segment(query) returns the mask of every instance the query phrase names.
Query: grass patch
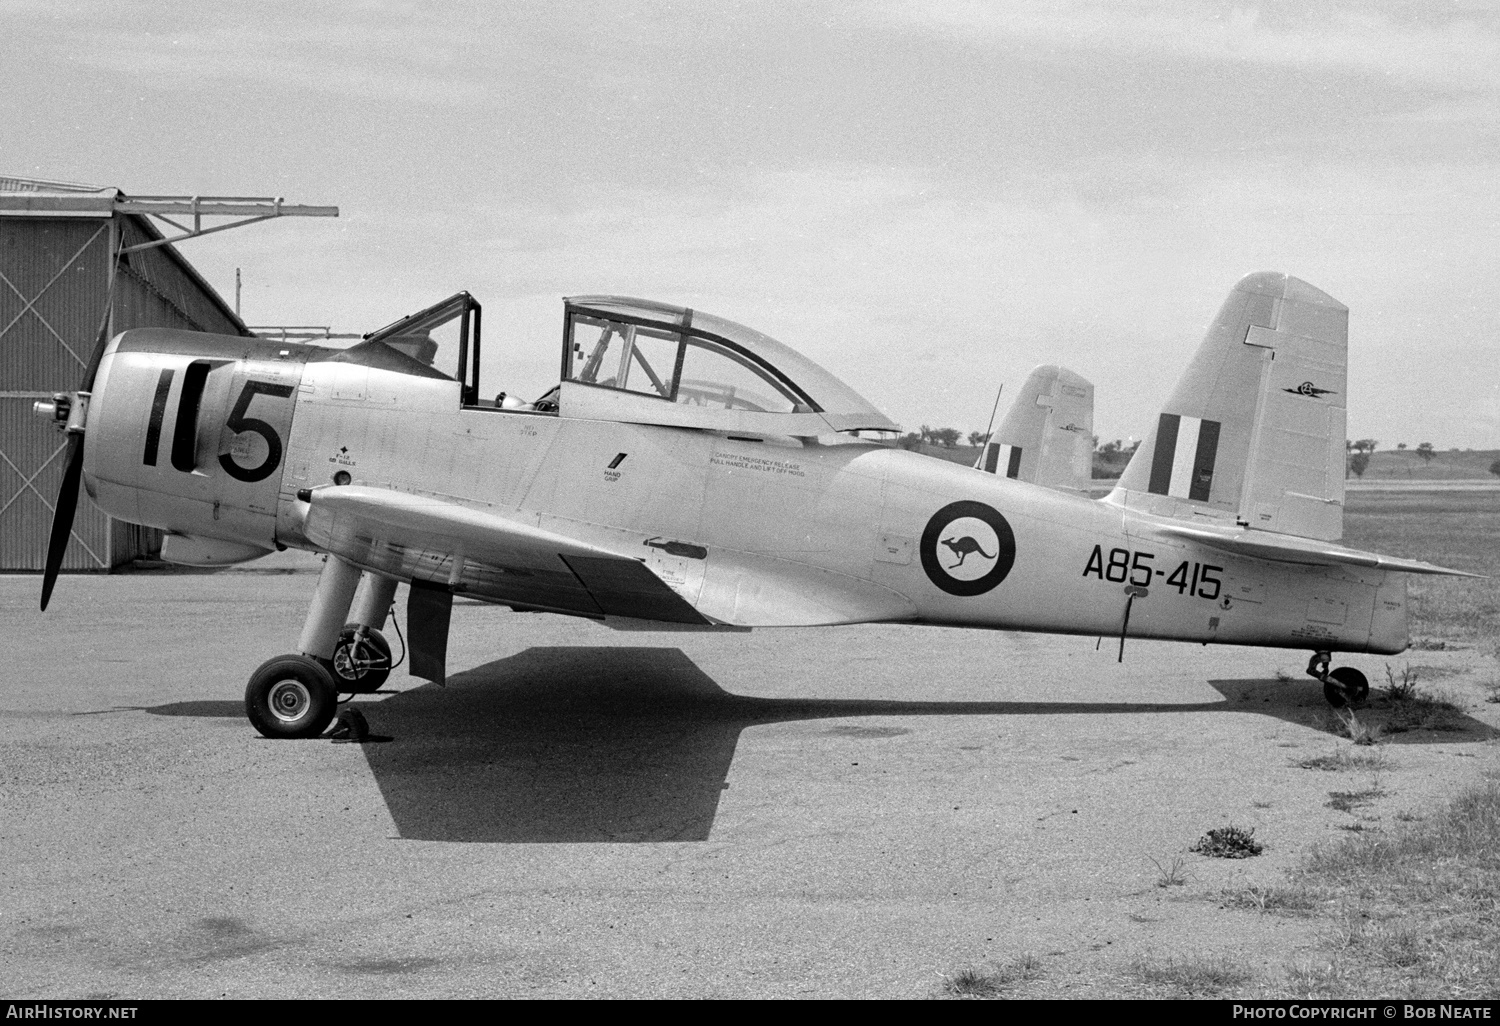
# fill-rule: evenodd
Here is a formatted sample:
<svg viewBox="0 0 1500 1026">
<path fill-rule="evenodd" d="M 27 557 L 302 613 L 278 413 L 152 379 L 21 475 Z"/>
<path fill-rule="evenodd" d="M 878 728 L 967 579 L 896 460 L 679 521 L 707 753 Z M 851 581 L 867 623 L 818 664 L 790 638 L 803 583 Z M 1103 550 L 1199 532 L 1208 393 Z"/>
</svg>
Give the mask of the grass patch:
<svg viewBox="0 0 1500 1026">
<path fill-rule="evenodd" d="M 1439 651 L 1454 650 L 1464 647 L 1459 645 L 1454 645 L 1440 639 L 1424 638 L 1416 638 L 1411 641 L 1410 649 L 1420 651 Z"/>
<path fill-rule="evenodd" d="M 1460 676 L 1467 672 L 1465 668 L 1448 666 L 1420 665 L 1411 668 L 1411 672 L 1415 675 L 1420 675 L 1427 680 L 1449 677 Z"/>
<path fill-rule="evenodd" d="M 1037 979 L 1042 975 L 1043 963 L 1037 956 L 1027 953 L 1003 963 L 977 967 L 968 967 L 961 969 L 945 980 L 943 991 L 949 996 L 961 998 L 995 998 L 1002 997 L 1019 986 Z"/>
<path fill-rule="evenodd" d="M 1463 729 L 1463 710 L 1450 692 L 1440 689 L 1429 691 L 1414 690 L 1408 698 L 1392 698 L 1392 707 L 1383 729 L 1391 734 L 1414 730 L 1458 731 Z"/>
<path fill-rule="evenodd" d="M 1388 663 L 1386 667 L 1387 687 L 1372 693 L 1372 703 L 1358 714 L 1349 709 L 1331 709 L 1315 714 L 1310 722 L 1313 728 L 1350 740 L 1356 745 L 1372 747 L 1381 743 L 1384 736 L 1419 730 L 1441 731 L 1463 731 L 1466 727 L 1464 710 L 1454 694 L 1445 688 L 1425 688 L 1420 686 L 1417 672 L 1404 666 L 1398 674 Z"/>
<path fill-rule="evenodd" d="M 1335 713 L 1342 722 L 1343 731 L 1353 744 L 1360 746 L 1375 746 L 1378 742 L 1383 728 L 1378 724 L 1374 724 L 1366 720 L 1360 720 L 1353 711 L 1336 710 Z"/>
<path fill-rule="evenodd" d="M 1254 980 L 1254 974 L 1228 955 L 1197 958 L 1169 958 L 1158 960 L 1139 958 L 1130 965 L 1130 973 L 1140 982 L 1156 990 L 1164 990 L 1175 996 L 1193 997 L 1218 996 L 1231 989 L 1244 986 Z"/>
<path fill-rule="evenodd" d="M 1314 716 L 1313 723 L 1314 728 L 1350 740 L 1353 744 L 1361 746 L 1373 746 L 1379 743 L 1384 727 L 1367 719 L 1362 720 L 1350 709 L 1331 709 Z"/>
<path fill-rule="evenodd" d="M 1212 829 L 1188 850 L 1212 857 L 1235 859 L 1246 858 L 1258 855 L 1264 850 L 1264 846 L 1253 839 L 1254 828 L 1246 830 L 1233 825 Z"/>
<path fill-rule="evenodd" d="M 1483 579 L 1412 575 L 1408 580 L 1410 631 L 1417 640 L 1413 647 L 1429 651 L 1448 650 L 1500 635 L 1500 547 L 1493 543 L 1500 534 L 1500 493 L 1352 493 L 1347 495 L 1343 543 L 1360 549 L 1429 561 L 1449 567 L 1489 576 Z"/>
<path fill-rule="evenodd" d="M 1314 891 L 1302 886 L 1252 884 L 1236 890 L 1226 890 L 1221 895 L 1221 903 L 1228 908 L 1248 909 L 1263 912 L 1277 912 L 1301 914 L 1310 913 L 1320 906 L 1320 898 Z"/>
<path fill-rule="evenodd" d="M 1298 768 L 1334 772 L 1365 771 L 1381 772 L 1389 767 L 1389 760 L 1384 749 L 1372 748 L 1363 750 L 1352 747 L 1338 747 L 1331 754 L 1311 757 L 1292 764 Z"/>
<path fill-rule="evenodd" d="M 1349 791 L 1329 792 L 1330 800 L 1325 806 L 1343 812 L 1351 812 L 1355 809 L 1370 805 L 1375 799 L 1386 795 L 1385 791 L 1376 786 L 1364 790 L 1356 791 Z"/>
<path fill-rule="evenodd" d="M 1500 826 L 1500 782 L 1492 781 L 1462 793 L 1450 805 L 1419 820 L 1403 822 L 1392 831 L 1365 831 L 1313 851 L 1289 879 L 1284 891 L 1310 903 L 1338 910 L 1319 959 L 1287 970 L 1291 996 L 1310 998 L 1356 998 L 1378 993 L 1385 997 L 1458 998 L 1494 998 L 1500 974 Z"/>
</svg>

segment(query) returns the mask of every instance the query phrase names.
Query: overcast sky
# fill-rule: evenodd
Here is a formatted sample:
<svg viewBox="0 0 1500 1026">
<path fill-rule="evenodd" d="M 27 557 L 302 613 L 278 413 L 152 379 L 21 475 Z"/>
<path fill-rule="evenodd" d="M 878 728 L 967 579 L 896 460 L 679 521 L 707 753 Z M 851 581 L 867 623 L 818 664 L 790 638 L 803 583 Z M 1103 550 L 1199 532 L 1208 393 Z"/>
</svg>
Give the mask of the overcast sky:
<svg viewBox="0 0 1500 1026">
<path fill-rule="evenodd" d="M 681 303 L 744 322 L 807 352 L 903 424 L 983 429 L 999 382 L 1015 388 L 1036 363 L 1061 362 L 1096 382 L 1096 429 L 1105 438 L 1139 436 L 1156 413 L 1232 283 L 1251 270 L 1285 270 L 1351 306 L 1350 436 L 1452 447 L 1500 448 L 1500 11 L 1494 3 L 1178 3 L 760 2 L 131 4 L 0 0 L 0 173 L 114 186 L 132 194 L 279 195 L 294 203 L 339 205 L 339 220 L 285 219 L 182 244 L 182 250 L 232 303 L 234 267 L 243 268 L 245 319 L 366 331 L 462 288 L 485 303 L 485 386 L 538 395 L 555 381 L 562 295 L 611 291 Z"/>
</svg>

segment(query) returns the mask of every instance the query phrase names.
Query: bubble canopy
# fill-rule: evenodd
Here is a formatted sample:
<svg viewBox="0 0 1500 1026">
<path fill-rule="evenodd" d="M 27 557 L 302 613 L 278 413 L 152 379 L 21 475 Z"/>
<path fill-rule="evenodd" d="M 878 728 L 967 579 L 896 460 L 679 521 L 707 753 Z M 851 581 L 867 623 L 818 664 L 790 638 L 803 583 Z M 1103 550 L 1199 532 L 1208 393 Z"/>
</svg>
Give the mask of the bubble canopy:
<svg viewBox="0 0 1500 1026">
<path fill-rule="evenodd" d="M 563 415 L 698 427 L 771 431 L 789 434 L 820 434 L 829 431 L 871 430 L 896 431 L 898 426 L 837 377 L 781 342 L 741 324 L 693 309 L 654 301 L 620 296 L 582 296 L 566 298 L 561 403 Z"/>
</svg>

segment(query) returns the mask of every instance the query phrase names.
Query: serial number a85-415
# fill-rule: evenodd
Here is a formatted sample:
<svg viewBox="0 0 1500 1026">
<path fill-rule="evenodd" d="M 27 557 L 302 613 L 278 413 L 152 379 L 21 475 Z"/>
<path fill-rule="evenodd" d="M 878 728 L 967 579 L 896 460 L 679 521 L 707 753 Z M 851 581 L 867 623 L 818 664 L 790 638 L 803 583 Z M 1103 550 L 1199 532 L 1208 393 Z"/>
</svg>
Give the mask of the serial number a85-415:
<svg viewBox="0 0 1500 1026">
<path fill-rule="evenodd" d="M 1083 576 L 1094 576 L 1103 581 L 1131 584 L 1140 587 L 1147 587 L 1154 578 L 1165 578 L 1165 584 L 1176 588 L 1179 594 L 1187 594 L 1209 600 L 1218 599 L 1223 583 L 1217 575 L 1223 572 L 1223 567 L 1184 560 L 1169 573 L 1165 570 L 1153 568 L 1154 554 L 1143 551 L 1132 551 L 1125 548 L 1113 548 L 1106 554 L 1100 545 L 1095 545 L 1083 571 Z"/>
</svg>

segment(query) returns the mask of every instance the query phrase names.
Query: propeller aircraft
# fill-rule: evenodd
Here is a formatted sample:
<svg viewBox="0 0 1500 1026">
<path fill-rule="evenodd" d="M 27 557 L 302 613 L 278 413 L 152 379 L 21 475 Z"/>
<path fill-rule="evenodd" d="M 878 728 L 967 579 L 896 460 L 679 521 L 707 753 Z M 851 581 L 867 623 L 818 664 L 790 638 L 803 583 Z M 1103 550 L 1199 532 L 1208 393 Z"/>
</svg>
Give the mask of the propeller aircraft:
<svg viewBox="0 0 1500 1026">
<path fill-rule="evenodd" d="M 1274 272 L 1240 280 L 1111 494 L 1095 501 L 1086 492 L 1093 386 L 1059 367 L 1036 372 L 976 469 L 926 457 L 870 437 L 898 426 L 831 373 L 767 335 L 694 309 L 613 295 L 566 298 L 559 384 L 536 401 L 480 396 L 481 306 L 465 292 L 387 326 L 347 349 L 144 327 L 100 338 L 79 390 L 37 405 L 69 438 L 42 591 L 43 610 L 52 594 L 81 487 L 110 516 L 164 529 L 163 559 L 200 566 L 233 565 L 289 546 L 327 554 L 301 635 L 291 653 L 268 660 L 251 675 L 245 698 L 248 720 L 267 737 L 315 737 L 331 723 L 341 694 L 375 691 L 391 671 L 383 630 L 397 586 L 407 584 L 411 673 L 437 682 L 445 678 L 448 622 L 455 593 L 513 607 L 630 623 L 653 621 L 706 630 L 893 622 L 1120 637 L 1290 648 L 1311 650 L 1310 670 L 1334 705 L 1360 701 L 1369 683 L 1355 668 L 1331 668 L 1333 652 L 1398 653 L 1407 647 L 1406 575 L 1460 572 L 1342 546 L 1348 308 L 1303 281 Z"/>
</svg>

